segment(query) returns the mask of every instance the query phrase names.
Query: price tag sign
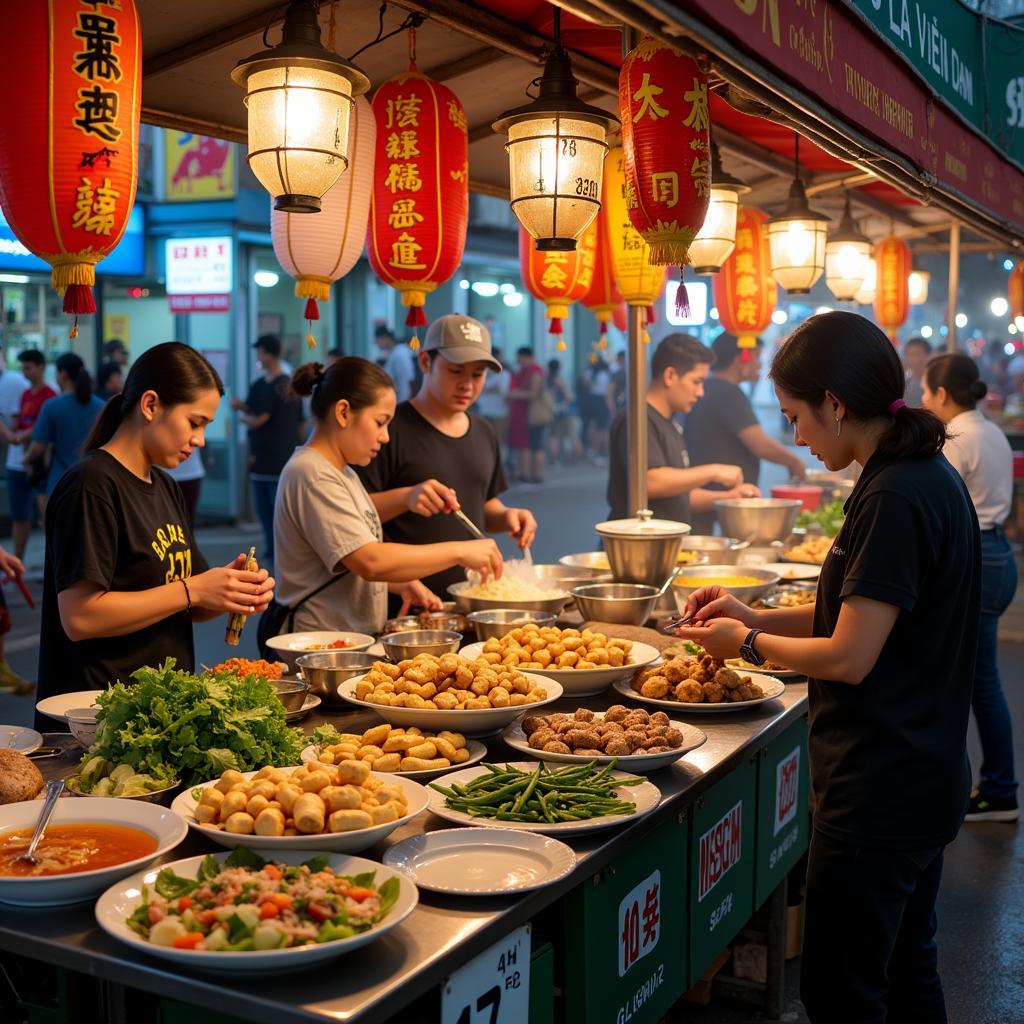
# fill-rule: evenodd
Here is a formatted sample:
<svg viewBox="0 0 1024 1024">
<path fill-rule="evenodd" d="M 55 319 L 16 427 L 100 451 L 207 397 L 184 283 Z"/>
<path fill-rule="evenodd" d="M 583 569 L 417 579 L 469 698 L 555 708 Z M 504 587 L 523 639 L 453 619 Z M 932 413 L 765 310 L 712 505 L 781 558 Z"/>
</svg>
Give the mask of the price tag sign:
<svg viewBox="0 0 1024 1024">
<path fill-rule="evenodd" d="M 529 1019 L 529 988 L 531 945 L 530 926 L 526 925 L 516 930 L 452 974 L 442 986 L 441 1024 L 521 1024 Z"/>
</svg>

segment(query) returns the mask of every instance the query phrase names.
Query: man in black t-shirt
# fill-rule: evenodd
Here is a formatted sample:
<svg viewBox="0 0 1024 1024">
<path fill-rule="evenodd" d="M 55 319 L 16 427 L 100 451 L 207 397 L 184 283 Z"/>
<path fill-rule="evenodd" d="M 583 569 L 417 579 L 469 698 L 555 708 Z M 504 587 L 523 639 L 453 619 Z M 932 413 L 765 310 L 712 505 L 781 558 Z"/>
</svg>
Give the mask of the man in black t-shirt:
<svg viewBox="0 0 1024 1024">
<path fill-rule="evenodd" d="M 742 471 L 737 465 L 711 464 L 691 469 L 682 433 L 672 420 L 673 414 L 689 412 L 703 395 L 703 385 L 715 356 L 695 338 L 682 334 L 670 334 L 659 343 L 652 360 L 651 381 L 647 394 L 648 440 L 647 480 L 648 506 L 657 518 L 690 523 L 691 511 L 709 511 L 717 498 L 758 496 L 757 487 L 742 483 Z M 638 510 L 628 508 L 628 481 L 629 461 L 626 410 L 621 410 L 612 424 L 607 495 L 612 519 L 634 517 Z M 713 482 L 731 489 L 724 492 L 706 490 Z"/>
<path fill-rule="evenodd" d="M 488 371 L 501 372 L 502 366 L 492 355 L 490 334 L 482 323 L 464 315 L 448 314 L 431 323 L 418 359 L 424 378 L 418 393 L 409 401 L 401 402 L 389 427 L 390 441 L 372 463 L 359 471 L 382 520 L 386 541 L 412 544 L 467 540 L 467 528 L 451 512 L 458 507 L 482 530 L 492 533 L 506 532 L 524 549 L 531 545 L 538 526 L 530 510 L 506 507 L 499 496 L 507 487 L 498 442 L 490 423 L 469 411 L 481 393 Z M 446 587 L 465 578 L 462 570 L 454 568 L 422 580 L 430 590 L 447 600 Z"/>
<path fill-rule="evenodd" d="M 253 346 L 264 374 L 252 383 L 246 401 L 232 397 L 231 405 L 248 429 L 250 449 L 249 469 L 255 508 L 265 539 L 265 550 L 261 559 L 269 566 L 273 562 L 274 550 L 273 519 L 278 480 L 285 464 L 300 441 L 302 402 L 290 391 L 291 378 L 283 371 L 281 359 L 281 342 L 275 335 L 262 335 Z"/>
<path fill-rule="evenodd" d="M 685 426 L 691 465 L 698 466 L 713 463 L 736 464 L 742 469 L 744 483 L 758 485 L 761 459 L 785 466 L 793 477 L 802 478 L 806 471 L 804 462 L 796 453 L 768 434 L 760 424 L 749 397 L 739 386 L 744 383 L 756 384 L 760 371 L 761 340 L 757 338 L 757 348 L 741 349 L 734 335 L 722 332 L 710 346 L 715 358 L 713 370 L 704 387 L 704 397 L 687 416 Z M 694 534 L 712 533 L 716 520 L 715 512 L 711 511 L 693 515 L 692 523 Z M 708 485 L 710 490 L 720 490 L 720 486 Z"/>
</svg>

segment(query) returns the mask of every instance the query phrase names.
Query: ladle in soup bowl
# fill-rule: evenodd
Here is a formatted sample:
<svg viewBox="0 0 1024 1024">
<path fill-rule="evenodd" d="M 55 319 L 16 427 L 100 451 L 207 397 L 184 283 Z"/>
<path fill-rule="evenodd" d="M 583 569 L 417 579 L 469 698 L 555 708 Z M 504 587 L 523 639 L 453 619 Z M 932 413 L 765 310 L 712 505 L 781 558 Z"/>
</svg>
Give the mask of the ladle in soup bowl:
<svg viewBox="0 0 1024 1024">
<path fill-rule="evenodd" d="M 65 788 L 64 781 L 59 779 L 47 782 L 45 788 L 46 793 L 42 809 L 33 834 L 27 849 L 16 857 L 14 861 L 24 861 L 34 864 L 38 863 L 35 853 L 36 848 L 43 837 L 58 800 Z"/>
</svg>

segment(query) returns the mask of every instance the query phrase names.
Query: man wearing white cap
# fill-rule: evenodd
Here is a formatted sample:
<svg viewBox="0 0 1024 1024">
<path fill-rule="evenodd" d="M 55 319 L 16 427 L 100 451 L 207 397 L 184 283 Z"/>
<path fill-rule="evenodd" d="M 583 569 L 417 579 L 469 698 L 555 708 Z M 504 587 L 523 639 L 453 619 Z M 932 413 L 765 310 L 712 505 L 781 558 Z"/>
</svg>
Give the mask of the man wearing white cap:
<svg viewBox="0 0 1024 1024">
<path fill-rule="evenodd" d="M 493 357 L 490 333 L 481 322 L 465 315 L 449 314 L 431 323 L 418 358 L 424 381 L 413 399 L 400 403 L 389 429 L 391 439 L 371 465 L 359 471 L 382 520 L 387 541 L 399 543 L 429 543 L 467 539 L 466 527 L 450 513 L 459 508 L 480 528 L 489 533 L 507 532 L 522 549 L 531 546 L 538 526 L 530 510 L 506 507 L 499 496 L 507 487 L 498 441 L 490 423 L 469 411 L 483 389 L 488 371 L 502 372 L 502 365 Z M 422 581 L 433 592 L 445 596 L 447 587 L 464 577 L 457 567 Z"/>
</svg>

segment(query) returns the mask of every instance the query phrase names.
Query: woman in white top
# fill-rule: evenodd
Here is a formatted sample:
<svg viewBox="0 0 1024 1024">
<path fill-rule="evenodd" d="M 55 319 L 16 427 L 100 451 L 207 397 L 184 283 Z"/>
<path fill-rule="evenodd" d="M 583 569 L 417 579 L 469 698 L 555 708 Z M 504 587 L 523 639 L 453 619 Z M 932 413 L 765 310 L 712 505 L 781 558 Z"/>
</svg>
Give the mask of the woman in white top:
<svg viewBox="0 0 1024 1024">
<path fill-rule="evenodd" d="M 389 440 L 388 427 L 396 408 L 395 384 L 383 369 L 359 357 L 342 357 L 325 370 L 319 363 L 300 366 L 292 377 L 292 388 L 299 396 L 310 396 L 315 427 L 309 441 L 296 449 L 281 473 L 274 514 L 275 569 L 280 578 L 276 594 L 279 604 L 296 610 L 294 628 L 299 631 L 344 628 L 367 633 L 380 632 L 387 618 L 387 591 L 401 595 L 404 613 L 413 603 L 432 610 L 441 607 L 438 599 L 417 580 L 459 564 L 488 576 L 501 574 L 502 560 L 495 542 L 489 539 L 419 545 L 384 543 L 378 512 L 352 467 L 368 465 Z M 409 508 L 414 510 L 421 488 L 411 489 Z"/>
<path fill-rule="evenodd" d="M 979 379 L 979 368 L 969 356 L 955 353 L 936 356 L 928 362 L 922 381 L 924 406 L 943 420 L 950 435 L 943 452 L 963 478 L 975 507 L 981 532 L 982 560 L 981 620 L 972 705 L 978 727 L 983 756 L 977 788 L 973 791 L 966 820 L 1016 821 L 1018 817 L 1017 788 L 1013 762 L 1013 735 L 1009 711 L 1001 686 L 997 660 L 998 620 L 1015 596 L 1018 568 L 1002 526 L 1010 512 L 1013 488 L 1011 447 L 1002 432 L 975 407 L 987 392 L 987 385 Z"/>
</svg>

